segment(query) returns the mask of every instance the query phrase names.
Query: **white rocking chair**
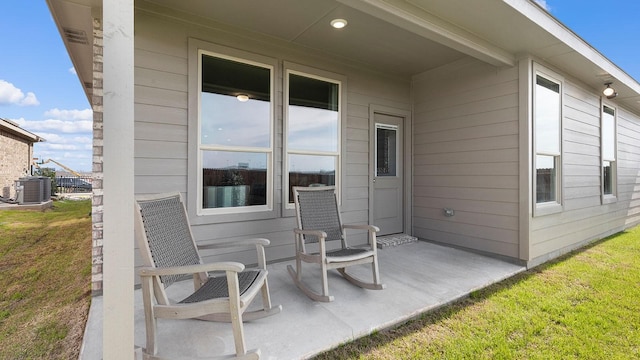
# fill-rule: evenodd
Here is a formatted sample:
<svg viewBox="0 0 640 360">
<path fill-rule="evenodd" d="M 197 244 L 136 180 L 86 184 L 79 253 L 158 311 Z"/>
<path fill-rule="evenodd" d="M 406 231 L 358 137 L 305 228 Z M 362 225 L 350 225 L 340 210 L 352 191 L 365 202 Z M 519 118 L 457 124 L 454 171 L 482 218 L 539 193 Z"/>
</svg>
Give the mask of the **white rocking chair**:
<svg viewBox="0 0 640 360">
<path fill-rule="evenodd" d="M 329 295 L 327 273 L 328 269 L 336 269 L 345 279 L 358 286 L 366 289 L 379 290 L 384 289 L 386 286 L 380 282 L 377 258 L 376 233 L 380 230 L 376 226 L 368 225 L 343 225 L 341 219 L 337 203 L 337 195 L 334 187 L 294 187 L 293 191 L 296 210 L 298 228 L 294 229 L 296 252 L 296 269 L 288 265 L 288 270 L 296 286 L 309 297 L 316 301 L 328 302 L 333 301 L 334 297 Z M 317 294 L 302 282 L 302 261 L 319 264 L 322 272 L 322 294 Z M 368 230 L 369 247 L 365 248 L 353 248 L 348 246 L 346 236 L 346 229 Z M 373 282 L 366 282 L 347 274 L 346 267 L 361 264 L 371 263 Z M 342 247 L 336 250 L 327 251 L 326 241 L 340 240 Z M 318 243 L 319 253 L 308 253 L 306 247 L 310 243 Z"/>
<path fill-rule="evenodd" d="M 146 347 L 143 351 L 144 359 L 155 359 L 157 353 L 156 318 L 178 319 L 195 318 L 203 320 L 231 322 L 233 331 L 236 352 L 235 357 L 241 359 L 259 359 L 260 353 L 257 349 L 247 351 L 244 337 L 243 322 L 268 316 L 281 312 L 281 306 L 272 306 L 269 292 L 264 247 L 270 243 L 268 239 L 251 239 L 225 244 L 218 243 L 198 247 L 194 240 L 180 193 L 137 197 L 136 202 L 136 211 L 135 232 L 145 266 L 138 271 L 141 277 L 146 327 Z M 197 249 L 216 249 L 230 246 L 256 246 L 258 258 L 258 269 L 245 269 L 243 264 L 235 262 L 223 262 L 204 264 Z M 194 293 L 180 301 L 174 302 L 169 299 L 165 289 L 175 282 L 193 277 Z M 260 291 L 264 308 L 251 312 L 244 312 L 254 298 Z M 209 272 L 218 272 L 217 277 Z"/>
</svg>

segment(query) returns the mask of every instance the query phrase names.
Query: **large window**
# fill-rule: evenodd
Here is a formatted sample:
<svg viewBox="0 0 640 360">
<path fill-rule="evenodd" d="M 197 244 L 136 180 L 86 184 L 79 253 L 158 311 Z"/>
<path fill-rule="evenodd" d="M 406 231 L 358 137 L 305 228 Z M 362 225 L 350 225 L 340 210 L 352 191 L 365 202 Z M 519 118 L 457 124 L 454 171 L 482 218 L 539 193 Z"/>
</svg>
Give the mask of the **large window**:
<svg viewBox="0 0 640 360">
<path fill-rule="evenodd" d="M 533 95 L 533 107 L 535 155 L 534 161 L 535 165 L 535 189 L 536 205 L 560 205 L 560 187 L 561 159 L 562 127 L 561 120 L 562 116 L 561 107 L 561 82 L 543 74 L 536 73 Z"/>
<path fill-rule="evenodd" d="M 200 71 L 198 160 L 202 192 L 201 209 L 209 213 L 232 212 L 244 212 L 271 208 L 273 147 L 273 66 L 257 63 L 200 50 L 198 54 Z"/>
<path fill-rule="evenodd" d="M 293 186 L 321 186 L 334 185 L 339 186 L 341 109 L 341 82 L 325 78 L 310 75 L 288 69 L 286 73 L 287 90 L 286 97 L 286 167 L 287 207 L 291 207 L 293 203 L 292 190 Z"/>
<path fill-rule="evenodd" d="M 616 184 L 616 124 L 615 109 L 606 105 L 603 105 L 601 121 L 601 129 L 602 133 L 601 138 L 602 160 L 602 186 L 603 200 L 611 199 L 615 196 Z"/>
</svg>

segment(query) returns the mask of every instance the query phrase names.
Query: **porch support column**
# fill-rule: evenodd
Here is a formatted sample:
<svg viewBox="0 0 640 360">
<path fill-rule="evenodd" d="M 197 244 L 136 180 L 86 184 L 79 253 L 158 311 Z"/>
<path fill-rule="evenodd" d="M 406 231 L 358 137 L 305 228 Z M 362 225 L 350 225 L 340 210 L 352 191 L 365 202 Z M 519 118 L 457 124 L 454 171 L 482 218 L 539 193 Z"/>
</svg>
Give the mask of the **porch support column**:
<svg viewBox="0 0 640 360">
<path fill-rule="evenodd" d="M 134 11 L 134 0 L 103 0 L 104 80 L 103 113 L 103 170 L 104 174 L 103 187 L 104 230 L 103 251 L 104 260 L 103 273 L 103 358 L 108 360 L 115 359 L 134 359 L 134 236 L 133 213 L 134 189 Z"/>
</svg>

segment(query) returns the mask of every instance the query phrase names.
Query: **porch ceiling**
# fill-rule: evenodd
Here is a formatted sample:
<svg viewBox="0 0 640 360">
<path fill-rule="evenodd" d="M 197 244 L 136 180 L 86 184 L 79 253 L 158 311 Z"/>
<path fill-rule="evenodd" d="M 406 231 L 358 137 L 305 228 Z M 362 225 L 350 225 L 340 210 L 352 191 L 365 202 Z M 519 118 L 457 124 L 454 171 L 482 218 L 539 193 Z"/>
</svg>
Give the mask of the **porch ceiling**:
<svg viewBox="0 0 640 360">
<path fill-rule="evenodd" d="M 359 63 L 382 72 L 407 77 L 451 62 L 466 56 L 461 52 L 385 21 L 381 21 L 366 13 L 332 0 L 256 0 L 226 1 L 222 7 L 220 2 L 205 0 L 179 1 L 169 0 L 147 0 L 146 2 L 193 15 L 243 30 L 267 35 L 293 44 L 323 52 L 351 62 Z M 348 26 L 339 30 L 330 27 L 330 21 L 337 18 L 348 19 Z"/>
<path fill-rule="evenodd" d="M 640 111 L 640 84 L 552 16 L 531 1 L 509 0 L 478 1 L 458 0 L 437 1 L 427 0 L 239 0 L 221 3 L 208 0 L 177 1 L 173 0 L 144 0 L 136 4 L 149 3 L 196 16 L 242 30 L 267 35 L 294 44 L 319 51 L 393 75 L 407 77 L 433 69 L 469 55 L 496 66 L 514 66 L 519 55 L 532 55 L 545 61 L 579 80 L 599 93 L 605 82 L 612 81 L 619 94 L 616 100 L 636 111 Z M 334 18 L 347 18 L 349 25 L 340 30 L 333 29 L 329 23 Z"/>
<path fill-rule="evenodd" d="M 634 79 L 532 1 L 510 0 L 487 0 L 483 1 L 451 0 L 442 1 L 422 0 L 245 0 L 226 1 L 194 0 L 187 1 L 165 0 L 136 0 L 136 7 L 154 6 L 193 16 L 208 22 L 221 24 L 229 30 L 271 37 L 392 75 L 406 77 L 430 70 L 467 56 L 471 56 L 497 66 L 513 66 L 520 55 L 531 55 L 545 61 L 590 87 L 598 94 L 606 81 L 612 81 L 619 94 L 616 101 L 635 111 L 640 112 L 640 83 Z M 47 0 L 88 97 L 90 98 L 92 81 L 92 16 L 99 16 L 102 4 L 100 0 Z M 84 30 L 89 40 L 87 44 L 75 43 L 66 29 Z M 331 28 L 329 24 L 333 18 L 346 18 L 349 23 L 346 28 L 338 30 Z"/>
</svg>

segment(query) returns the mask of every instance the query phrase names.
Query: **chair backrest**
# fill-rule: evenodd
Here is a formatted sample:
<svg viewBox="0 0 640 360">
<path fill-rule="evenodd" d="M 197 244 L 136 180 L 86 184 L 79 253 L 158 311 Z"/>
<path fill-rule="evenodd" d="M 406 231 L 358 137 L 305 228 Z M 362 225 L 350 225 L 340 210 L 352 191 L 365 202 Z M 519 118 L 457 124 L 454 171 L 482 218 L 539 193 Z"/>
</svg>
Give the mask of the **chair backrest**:
<svg viewBox="0 0 640 360">
<path fill-rule="evenodd" d="M 342 240 L 343 235 L 335 187 L 293 187 L 295 205 L 299 228 L 305 230 L 320 230 L 327 233 L 327 241 L 338 240 Z M 316 242 L 319 240 L 314 237 L 305 236 L 305 242 Z"/>
<path fill-rule="evenodd" d="M 138 197 L 136 201 L 136 209 L 137 225 L 136 237 L 138 237 L 142 255 L 146 266 L 157 267 L 156 268 L 202 264 L 191 230 L 185 208 L 180 193 Z M 162 276 L 161 280 L 165 288 L 174 282 L 192 277 L 188 275 L 172 275 L 170 276 Z"/>
</svg>

